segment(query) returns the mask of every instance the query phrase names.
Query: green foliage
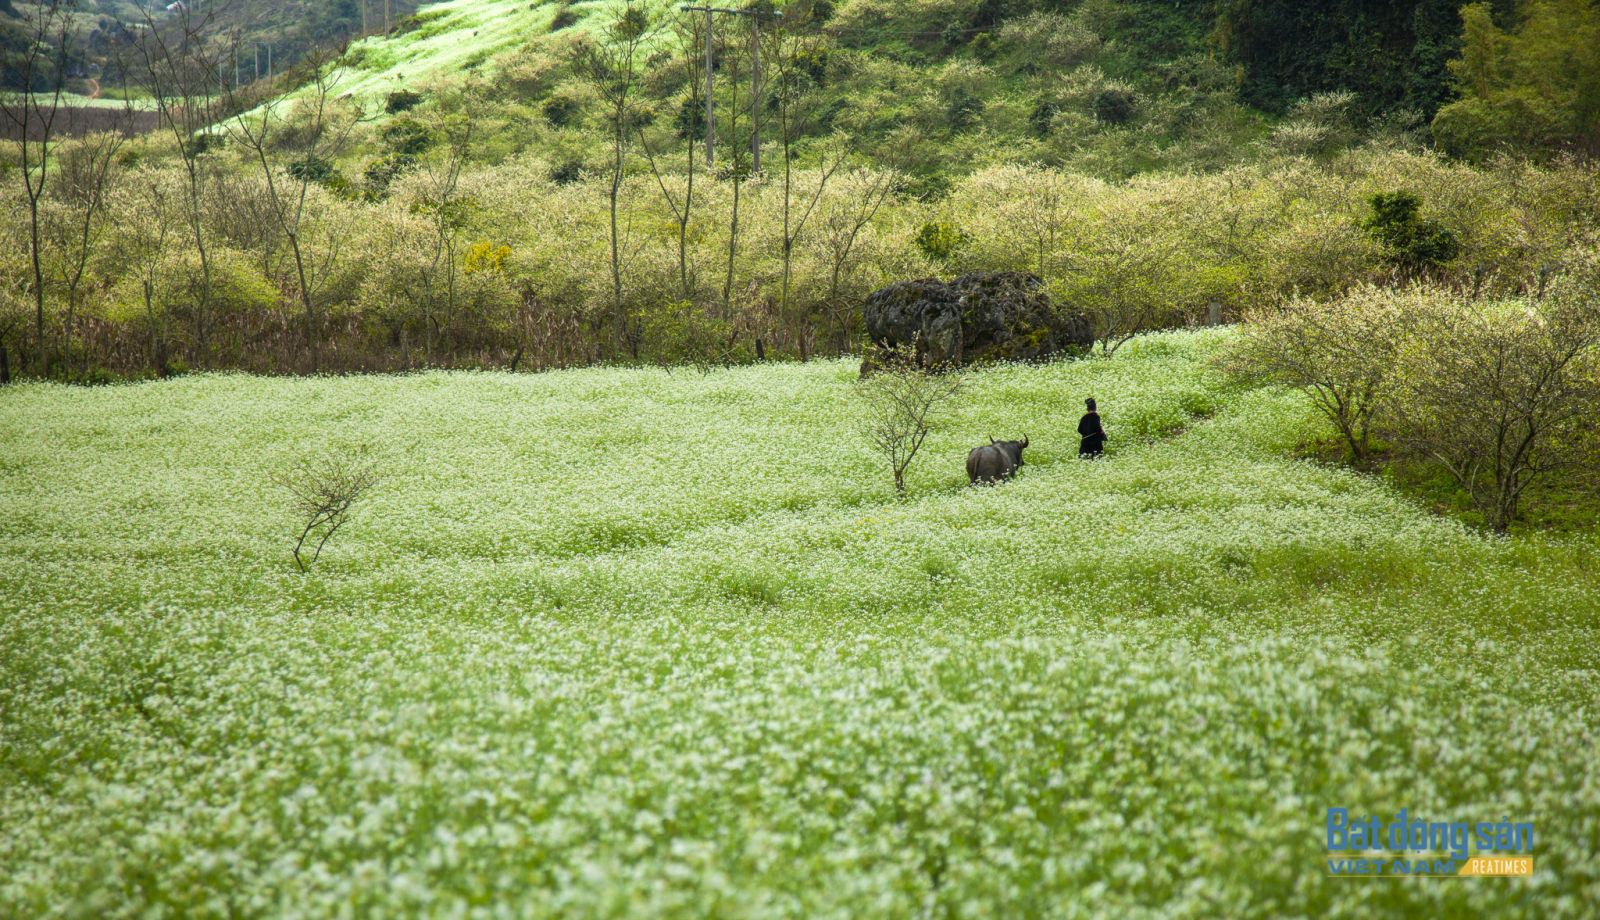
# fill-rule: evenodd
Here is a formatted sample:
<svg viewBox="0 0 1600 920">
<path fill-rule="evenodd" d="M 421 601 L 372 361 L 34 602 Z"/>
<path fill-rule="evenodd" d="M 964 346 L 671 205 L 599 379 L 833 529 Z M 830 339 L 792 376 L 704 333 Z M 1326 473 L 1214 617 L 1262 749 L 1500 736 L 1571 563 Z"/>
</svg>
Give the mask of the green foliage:
<svg viewBox="0 0 1600 920">
<path fill-rule="evenodd" d="M 676 115 L 673 120 L 674 135 L 680 139 L 692 141 L 704 136 L 706 128 L 704 102 L 700 100 L 685 98 L 682 102 Z"/>
<path fill-rule="evenodd" d="M 1109 124 L 1118 125 L 1125 124 L 1133 118 L 1135 111 L 1136 99 L 1133 93 L 1125 89 L 1112 87 L 1102 90 L 1095 95 L 1092 105 L 1094 115 L 1099 121 Z"/>
<path fill-rule="evenodd" d="M 434 135 L 429 126 L 420 120 L 410 117 L 398 117 L 385 124 L 380 131 L 380 136 L 385 147 L 392 154 L 414 157 L 426 152 L 434 143 Z"/>
<path fill-rule="evenodd" d="M 1381 3 L 1358 0 L 1310 3 L 1293 0 L 1226 0 L 1220 3 L 1215 35 L 1228 58 L 1244 66 L 1244 80 L 1241 90 L 1246 101 L 1269 111 L 1285 112 L 1296 100 L 1325 92 L 1354 91 L 1367 112 L 1409 108 L 1430 117 L 1449 94 L 1445 63 L 1458 47 L 1458 0 L 1403 0 Z"/>
<path fill-rule="evenodd" d="M 243 314 L 256 313 L 280 307 L 282 295 L 248 254 L 222 248 L 212 253 L 212 309 Z M 192 297 L 196 289 L 196 261 L 189 262 L 188 294 Z"/>
<path fill-rule="evenodd" d="M 588 168 L 582 159 L 569 159 L 556 164 L 551 170 L 549 176 L 550 180 L 559 185 L 568 185 L 580 181 Z"/>
<path fill-rule="evenodd" d="M 959 252 L 971 242 L 971 238 L 964 230 L 950 223 L 939 221 L 931 221 L 922 225 L 914 239 L 916 246 L 929 257 L 942 262 L 951 260 Z"/>
<path fill-rule="evenodd" d="M 295 179 L 325 184 L 336 175 L 336 170 L 334 165 L 329 159 L 313 156 L 292 162 L 287 167 L 288 173 Z"/>
<path fill-rule="evenodd" d="M 1497 26 L 1489 4 L 1476 3 L 1463 8 L 1462 56 L 1449 64 L 1460 99 L 1442 108 L 1433 122 L 1433 136 L 1440 148 L 1451 154 L 1480 161 L 1499 151 L 1522 151 L 1546 154 L 1572 150 L 1592 157 L 1600 153 L 1600 53 L 1600 8 L 1587 0 L 1530 0 L 1524 6 L 1520 25 L 1510 33 Z"/>
<path fill-rule="evenodd" d="M 1398 191 L 1374 194 L 1369 200 L 1371 212 L 1363 221 L 1363 226 L 1372 237 L 1383 246 L 1389 259 L 1398 265 L 1414 271 L 1420 271 L 1442 267 L 1454 260 L 1460 251 L 1460 244 L 1455 234 L 1437 222 L 1419 217 L 1421 200 L 1411 192 Z"/>
<path fill-rule="evenodd" d="M 401 153 L 390 153 L 369 162 L 364 169 L 363 174 L 368 194 L 376 199 L 384 196 L 395 179 L 415 169 L 417 162 L 414 156 Z"/>
<path fill-rule="evenodd" d="M 559 128 L 569 125 L 582 109 L 579 101 L 570 95 L 554 95 L 547 99 L 541 108 L 542 115 L 550 126 Z"/>
<path fill-rule="evenodd" d="M 691 365 L 704 371 L 731 363 L 738 357 L 732 346 L 737 337 L 731 324 L 708 314 L 692 301 L 664 301 L 656 306 L 636 310 L 634 318 L 642 337 L 641 357 L 666 366 Z"/>
<path fill-rule="evenodd" d="M 1335 155 L 1347 149 L 1359 137 L 1352 111 L 1357 99 L 1353 92 L 1320 93 L 1297 102 L 1291 107 L 1288 118 L 1273 128 L 1270 139 L 1275 148 L 1287 154 L 1318 157 Z"/>
<path fill-rule="evenodd" d="M 390 93 L 385 99 L 385 112 L 394 115 L 411 110 L 421 103 L 424 97 L 420 93 L 403 89 Z"/>
<path fill-rule="evenodd" d="M 969 44 L 970 50 L 979 60 L 988 61 L 993 59 L 997 50 L 997 43 L 993 35 L 987 32 L 982 32 L 973 36 Z"/>
<path fill-rule="evenodd" d="M 1060 108 L 1055 102 L 1048 100 L 1040 100 L 1030 112 L 1028 120 L 1030 132 L 1036 137 L 1043 138 L 1048 137 L 1053 129 L 1055 117 L 1059 114 Z"/>
<path fill-rule="evenodd" d="M 553 33 L 567 29 L 576 24 L 580 18 L 579 14 L 572 8 L 571 4 L 564 2 L 553 16 L 549 29 Z"/>
<path fill-rule="evenodd" d="M 965 88 L 957 88 L 946 105 L 945 121 L 953 131 L 963 131 L 973 126 L 983 114 L 985 106 L 984 100 L 977 94 Z"/>
</svg>

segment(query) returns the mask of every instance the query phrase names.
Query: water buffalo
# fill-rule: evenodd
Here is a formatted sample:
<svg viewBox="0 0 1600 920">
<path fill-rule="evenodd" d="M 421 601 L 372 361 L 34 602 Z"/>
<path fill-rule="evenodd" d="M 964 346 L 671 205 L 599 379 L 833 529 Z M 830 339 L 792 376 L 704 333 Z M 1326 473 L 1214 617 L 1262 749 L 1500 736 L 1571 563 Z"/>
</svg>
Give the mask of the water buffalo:
<svg viewBox="0 0 1600 920">
<path fill-rule="evenodd" d="M 1023 451 L 1030 442 L 1025 434 L 1021 441 L 995 441 L 991 436 L 989 445 L 975 448 L 969 453 L 966 465 L 970 484 L 993 483 L 1012 477 L 1023 464 Z"/>
</svg>

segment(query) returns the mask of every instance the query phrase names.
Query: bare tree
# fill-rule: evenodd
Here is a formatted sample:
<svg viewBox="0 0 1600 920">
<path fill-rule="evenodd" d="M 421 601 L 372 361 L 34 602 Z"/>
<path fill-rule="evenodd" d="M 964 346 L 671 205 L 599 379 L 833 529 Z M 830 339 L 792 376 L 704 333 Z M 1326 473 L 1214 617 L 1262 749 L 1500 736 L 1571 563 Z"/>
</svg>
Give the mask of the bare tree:
<svg viewBox="0 0 1600 920">
<path fill-rule="evenodd" d="M 811 90 L 819 80 L 815 70 L 825 38 L 813 15 L 812 0 L 794 0 L 785 9 L 783 19 L 765 33 L 768 49 L 764 60 L 770 63 L 779 139 L 782 152 L 782 216 L 780 314 L 788 321 L 795 246 L 831 180 L 845 162 L 847 145 L 840 139 L 824 153 L 811 188 L 797 202 L 795 166 L 797 142 L 815 128 L 822 97 Z M 809 357 L 810 323 L 803 320 L 795 324 L 803 330 L 800 339 L 802 361 Z"/>
<path fill-rule="evenodd" d="M 467 203 L 461 194 L 461 176 L 470 157 L 476 126 L 470 112 L 464 106 L 460 112 L 444 114 L 437 130 L 444 141 L 442 154 L 425 162 L 420 176 L 421 188 L 420 213 L 426 217 L 429 234 L 426 242 L 428 258 L 419 264 L 413 298 L 423 310 L 425 354 L 430 364 L 453 327 L 456 307 L 458 255 L 462 235 L 468 227 Z M 444 290 L 442 299 L 439 292 L 441 281 Z"/>
<path fill-rule="evenodd" d="M 850 318 L 859 310 L 859 303 L 856 297 L 846 295 L 843 289 L 844 282 L 855 269 L 857 246 L 861 234 L 871 223 L 895 189 L 899 177 L 893 172 L 857 168 L 841 177 L 844 192 L 825 199 L 822 211 L 820 240 L 829 267 L 829 285 L 826 308 L 839 337 L 836 346 L 842 352 L 849 346 L 846 337 Z"/>
<path fill-rule="evenodd" d="M 671 212 L 677 227 L 677 260 L 681 296 L 687 300 L 693 298 L 694 282 L 688 256 L 688 238 L 694 200 L 698 143 L 693 131 L 687 132 L 685 174 L 682 200 L 669 186 L 642 124 L 637 126 L 640 145 L 659 189 Z M 683 71 L 682 111 L 700 114 L 704 100 L 701 81 L 695 77 L 694 67 L 701 62 L 701 44 L 707 39 L 699 16 L 687 15 L 677 19 L 672 29 L 675 45 L 674 52 Z"/>
<path fill-rule="evenodd" d="M 905 474 L 934 426 L 934 415 L 958 395 L 963 382 L 958 375 L 938 368 L 925 369 L 918 360 L 914 349 L 904 348 L 880 354 L 876 369 L 858 383 L 858 393 L 866 408 L 862 430 L 872 448 L 891 468 L 897 494 L 906 494 Z"/>
<path fill-rule="evenodd" d="M 1594 463 L 1600 450 L 1600 421 L 1594 410 L 1600 403 L 1600 318 L 1593 313 L 1592 290 L 1587 297 L 1559 294 L 1539 304 L 1524 301 L 1496 302 L 1460 300 L 1408 320 L 1416 327 L 1409 347 L 1402 352 L 1398 381 L 1389 403 L 1396 440 L 1416 454 L 1439 462 L 1464 489 L 1490 528 L 1501 533 L 1509 529 L 1528 485 L 1555 470 Z"/>
<path fill-rule="evenodd" d="M 0 55 L 6 70 L 12 72 L 21 88 L 17 93 L 0 93 L 0 115 L 17 131 L 20 156 L 18 174 L 24 186 L 29 210 L 30 248 L 35 335 L 35 353 L 43 373 L 49 373 L 49 352 L 45 345 L 46 286 L 44 276 L 40 204 L 49 183 L 56 118 L 60 114 L 70 48 L 76 33 L 71 5 L 67 0 L 43 0 L 31 7 L 24 20 L 22 50 Z"/>
<path fill-rule="evenodd" d="M 237 49 L 206 34 L 212 25 L 216 9 L 208 3 L 203 13 L 195 13 L 192 4 L 179 4 L 171 20 L 158 23 L 150 9 L 144 9 L 144 23 L 136 42 L 143 78 L 157 106 L 158 122 L 173 136 L 186 179 L 188 224 L 202 271 L 195 312 L 196 339 L 203 355 L 208 340 L 212 285 L 212 266 L 202 214 L 206 189 L 211 180 L 210 171 L 202 156 L 220 137 L 211 130 L 220 117 L 224 90 L 225 63 Z"/>
<path fill-rule="evenodd" d="M 150 172 L 127 184 L 126 188 L 131 192 L 131 208 L 142 215 L 137 232 L 130 234 L 123 243 L 124 255 L 132 265 L 139 279 L 149 338 L 149 355 L 158 375 L 164 378 L 169 375 L 167 324 L 165 310 L 157 311 L 158 296 L 165 277 L 164 264 L 181 206 L 176 190 L 170 187 L 162 173 Z"/>
<path fill-rule="evenodd" d="M 315 459 L 303 459 L 287 473 L 274 477 L 274 481 L 289 494 L 292 508 L 299 518 L 301 529 L 293 551 L 295 562 L 301 572 L 308 571 L 318 560 L 325 545 L 348 522 L 352 508 L 379 480 L 376 465 L 361 451 L 352 455 L 334 454 Z M 316 541 L 310 560 L 305 560 L 302 553 L 310 540 Z"/>
<path fill-rule="evenodd" d="M 722 63 L 721 71 L 726 74 L 731 90 L 730 105 L 718 108 L 727 111 L 727 116 L 719 121 L 731 152 L 729 164 L 721 171 L 732 183 L 732 198 L 729 226 L 725 275 L 722 293 L 723 319 L 732 319 L 732 298 L 739 241 L 741 193 L 743 184 L 752 175 L 749 156 L 750 146 L 741 135 L 741 113 L 747 110 L 739 104 L 739 84 L 743 60 L 734 42 L 718 56 Z"/>
<path fill-rule="evenodd" d="M 317 302 L 317 294 L 339 252 L 338 239 L 330 240 L 317 261 L 303 237 L 310 188 L 331 173 L 335 159 L 343 151 L 358 120 L 353 113 L 337 103 L 335 94 L 338 78 L 332 57 L 317 54 L 304 62 L 310 77 L 293 108 L 294 124 L 279 111 L 285 104 L 281 97 L 266 100 L 252 111 L 240 111 L 227 121 L 228 134 L 249 154 L 261 171 L 273 217 L 291 251 L 299 295 L 303 306 L 313 373 L 321 370 L 322 319 Z"/>
<path fill-rule="evenodd" d="M 58 178 L 53 196 L 61 207 L 47 223 L 59 257 L 57 265 L 66 295 L 66 311 L 63 324 L 62 361 L 70 374 L 72 337 L 85 273 L 98 245 L 117 167 L 118 155 L 127 136 L 121 128 L 131 125 L 132 108 L 126 106 L 124 124 L 112 130 L 93 133 L 64 146 L 59 156 Z M 87 354 L 83 370 L 87 371 Z"/>
<path fill-rule="evenodd" d="M 612 279 L 614 320 L 619 341 L 638 358 L 638 337 L 630 327 L 624 295 L 619 210 L 621 193 L 626 175 L 626 163 L 642 102 L 641 81 L 644 48 L 661 26 L 649 3 L 623 0 L 610 21 L 594 39 L 583 41 L 575 49 L 574 70 L 597 91 L 605 106 L 604 121 L 610 144 L 609 180 L 608 184 L 610 267 Z"/>
</svg>

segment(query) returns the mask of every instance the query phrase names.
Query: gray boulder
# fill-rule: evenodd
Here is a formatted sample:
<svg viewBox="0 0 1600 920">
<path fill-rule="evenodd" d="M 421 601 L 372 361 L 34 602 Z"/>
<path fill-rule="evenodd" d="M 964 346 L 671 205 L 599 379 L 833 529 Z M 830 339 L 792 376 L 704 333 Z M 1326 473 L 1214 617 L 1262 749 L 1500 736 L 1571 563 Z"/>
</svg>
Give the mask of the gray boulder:
<svg viewBox="0 0 1600 920">
<path fill-rule="evenodd" d="M 1054 305 L 1041 278 L 1023 272 L 980 272 L 963 275 L 948 283 L 930 278 L 892 283 L 868 296 L 865 306 L 865 321 L 871 343 L 879 348 L 914 347 L 921 362 L 927 366 L 1009 360 L 1026 361 L 1085 350 L 1093 345 L 1092 326 L 1081 312 Z M 871 356 L 862 371 L 871 372 Z"/>
</svg>

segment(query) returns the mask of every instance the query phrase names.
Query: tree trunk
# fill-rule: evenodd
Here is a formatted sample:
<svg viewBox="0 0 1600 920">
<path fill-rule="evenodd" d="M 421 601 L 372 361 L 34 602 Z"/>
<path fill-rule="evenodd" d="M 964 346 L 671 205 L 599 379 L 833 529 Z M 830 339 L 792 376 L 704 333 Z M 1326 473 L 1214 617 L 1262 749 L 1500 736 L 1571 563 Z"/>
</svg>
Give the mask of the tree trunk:
<svg viewBox="0 0 1600 920">
<path fill-rule="evenodd" d="M 295 259 L 297 275 L 301 290 L 302 301 L 306 314 L 307 333 L 311 356 L 313 374 L 321 371 L 320 348 L 321 331 L 312 295 L 308 283 L 297 232 L 287 233 Z"/>
<path fill-rule="evenodd" d="M 738 226 L 741 182 L 736 171 L 733 179 L 734 185 L 726 275 L 723 293 L 723 320 L 731 319 L 731 294 L 734 281 L 735 262 L 738 234 Z"/>
<path fill-rule="evenodd" d="M 76 286 L 68 286 L 67 309 L 63 328 L 62 357 L 63 374 L 68 380 L 73 376 L 73 363 L 70 349 L 71 349 L 73 326 L 75 320 Z"/>
<path fill-rule="evenodd" d="M 201 210 L 201 192 L 197 165 L 192 159 L 196 154 L 191 151 L 186 154 L 190 159 L 188 166 L 190 193 L 190 222 L 201 267 L 202 283 L 196 311 L 196 338 L 203 366 L 208 344 L 209 331 L 207 322 L 212 286 L 212 277 L 208 251 L 205 246 Z"/>
<path fill-rule="evenodd" d="M 620 188 L 622 181 L 622 155 L 619 141 L 609 191 L 610 263 L 613 285 L 613 305 L 620 345 L 628 346 L 629 341 L 620 270 L 620 245 L 618 216 Z M 637 358 L 636 346 L 632 348 L 633 356 Z"/>
<path fill-rule="evenodd" d="M 38 197 L 30 195 L 31 241 L 31 258 L 35 299 L 35 325 L 36 345 L 44 376 L 49 376 L 50 364 L 49 352 L 45 345 L 45 292 L 41 256 L 41 245 L 38 206 Z"/>
</svg>

